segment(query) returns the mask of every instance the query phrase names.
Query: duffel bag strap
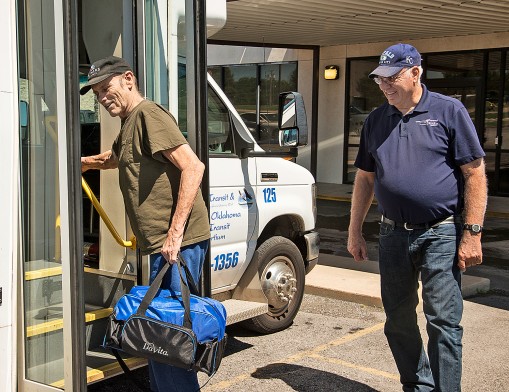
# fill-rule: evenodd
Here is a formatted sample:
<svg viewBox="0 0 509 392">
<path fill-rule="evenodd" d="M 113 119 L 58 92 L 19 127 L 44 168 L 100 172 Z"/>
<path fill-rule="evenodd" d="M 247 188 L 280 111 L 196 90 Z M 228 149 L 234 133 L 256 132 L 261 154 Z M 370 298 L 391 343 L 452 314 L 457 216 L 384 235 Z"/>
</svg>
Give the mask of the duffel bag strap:
<svg viewBox="0 0 509 392">
<path fill-rule="evenodd" d="M 192 324 L 190 310 L 191 309 L 190 302 L 190 292 L 189 287 L 184 279 L 182 271 L 182 261 L 183 259 L 179 251 L 177 258 L 177 266 L 179 271 L 181 287 L 181 292 L 183 303 L 185 309 L 184 320 L 184 325 L 192 330 Z"/>
<path fill-rule="evenodd" d="M 136 313 L 145 316 L 148 307 L 155 297 L 161 286 L 164 277 L 170 267 L 170 263 L 165 262 L 163 267 L 157 275 L 144 296 Z M 192 330 L 192 324 L 190 310 L 190 293 L 189 288 L 183 278 L 183 275 L 181 269 L 181 256 L 179 252 L 177 259 L 177 265 L 179 272 L 181 283 L 181 290 L 184 309 L 184 326 Z"/>
<path fill-rule="evenodd" d="M 199 296 L 201 296 L 193 277 L 191 273 L 183 256 L 179 253 L 179 257 L 178 259 L 184 270 L 190 293 Z"/>
<path fill-rule="evenodd" d="M 149 392 L 151 390 L 139 382 L 134 376 L 134 375 L 122 358 L 116 349 L 111 348 L 111 350 L 117 361 L 126 375 L 127 375 L 131 382 L 141 391 L 145 392 Z"/>
</svg>

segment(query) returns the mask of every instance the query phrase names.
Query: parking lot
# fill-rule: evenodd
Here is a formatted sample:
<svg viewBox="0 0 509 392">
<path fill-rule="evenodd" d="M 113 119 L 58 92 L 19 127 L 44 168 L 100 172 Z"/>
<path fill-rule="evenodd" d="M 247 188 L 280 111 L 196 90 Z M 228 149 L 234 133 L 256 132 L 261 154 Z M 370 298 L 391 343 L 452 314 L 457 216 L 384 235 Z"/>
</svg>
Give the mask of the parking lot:
<svg viewBox="0 0 509 392">
<path fill-rule="evenodd" d="M 229 352 L 219 372 L 209 383 L 205 391 L 292 391 L 396 391 L 401 389 L 397 372 L 383 334 L 384 313 L 379 309 L 316 296 L 306 295 L 301 310 L 292 327 L 278 334 L 263 336 L 254 336 L 237 329 L 231 329 Z M 478 302 L 466 301 L 465 306 L 464 368 L 463 391 L 484 391 L 497 392 L 507 391 L 509 365 L 506 360 L 509 347 L 508 339 L 493 339 L 499 334 L 505 335 L 509 324 L 509 299 L 504 297 L 492 298 L 486 302 L 494 301 L 503 306 L 504 310 Z M 423 328 L 423 317 L 421 313 L 419 318 Z"/>
<path fill-rule="evenodd" d="M 301 310 L 292 326 L 287 330 L 271 335 L 255 335 L 237 327 L 229 327 L 227 331 L 229 338 L 227 353 L 218 372 L 202 390 L 206 392 L 232 392 L 287 391 L 310 392 L 330 391 L 359 392 L 377 391 L 384 392 L 401 390 L 395 365 L 383 334 L 384 315 L 382 309 L 311 295 L 305 295 Z M 509 328 L 509 297 L 489 295 L 465 302 L 464 327 L 465 325 L 463 391 L 473 391 L 505 392 L 509 383 L 509 365 L 507 361 L 509 346 L 507 335 Z M 124 376 L 90 387 L 92 391 L 136 391 L 136 387 Z M 137 379 L 148 386 L 147 368 L 136 371 Z M 207 377 L 200 373 L 200 384 L 206 383 Z M 420 312 L 419 319 L 423 328 L 423 317 Z"/>
<path fill-rule="evenodd" d="M 229 342 L 226 355 L 217 374 L 202 388 L 204 392 L 252 392 L 265 391 L 332 392 L 401 391 L 397 371 L 383 333 L 384 314 L 382 309 L 315 295 L 306 294 L 294 324 L 286 330 L 272 335 L 255 335 L 236 326 L 228 327 Z M 505 236 L 508 232 L 507 220 L 490 218 L 485 243 L 488 247 L 486 265 L 469 272 L 475 275 L 488 277 L 492 282 L 490 292 L 466 299 L 463 321 L 464 331 L 463 392 L 506 392 L 509 384 L 508 340 L 509 320 L 509 270 L 504 250 Z M 346 256 L 346 233 L 348 222 L 349 203 L 322 201 L 318 205 L 318 229 L 322 237 L 322 255 Z M 91 387 L 89 391 L 112 391 L 137 390 L 124 375 Z M 370 251 L 370 259 L 376 260 L 377 213 L 373 208 L 368 216 L 365 233 Z M 136 378 L 148 386 L 148 369 L 136 370 Z M 424 317 L 418 308 L 421 333 L 425 338 Z M 199 374 L 200 383 L 204 384 L 208 380 L 204 374 Z"/>
</svg>

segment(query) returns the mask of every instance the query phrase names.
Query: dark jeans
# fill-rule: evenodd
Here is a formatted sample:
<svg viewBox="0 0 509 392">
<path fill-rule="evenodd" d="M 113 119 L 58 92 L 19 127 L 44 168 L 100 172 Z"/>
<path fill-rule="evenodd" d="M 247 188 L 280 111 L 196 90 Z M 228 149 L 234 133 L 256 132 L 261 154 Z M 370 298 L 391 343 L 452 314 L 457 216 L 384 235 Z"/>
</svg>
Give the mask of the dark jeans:
<svg viewBox="0 0 509 392">
<path fill-rule="evenodd" d="M 461 273 L 457 265 L 457 252 L 462 232 L 462 225 L 453 223 L 440 225 L 434 228 L 409 231 L 403 228 L 394 228 L 389 224 L 381 223 L 379 245 L 379 256 L 382 299 L 386 315 L 385 333 L 399 371 L 404 391 L 428 391 L 457 392 L 461 391 L 462 356 L 462 340 L 463 330 L 460 324 L 463 311 L 463 304 L 461 292 Z M 421 276 L 422 288 L 423 310 L 427 321 L 428 345 L 428 357 L 425 352 L 417 322 L 418 286 L 419 272 Z"/>
<path fill-rule="evenodd" d="M 153 361 L 149 361 L 149 365 L 150 387 L 152 391 L 163 392 L 195 392 L 199 390 L 199 386 L 196 372 L 187 370 Z M 209 242 L 208 240 L 184 247 L 182 247 L 180 251 L 192 275 L 197 286 L 198 284 Z M 180 292 L 180 278 L 177 266 L 173 264 L 166 274 L 162 284 L 162 288 Z M 160 253 L 150 255 L 150 264 L 151 268 L 150 279 L 150 283 L 154 280 L 160 270 L 166 261 Z"/>
</svg>

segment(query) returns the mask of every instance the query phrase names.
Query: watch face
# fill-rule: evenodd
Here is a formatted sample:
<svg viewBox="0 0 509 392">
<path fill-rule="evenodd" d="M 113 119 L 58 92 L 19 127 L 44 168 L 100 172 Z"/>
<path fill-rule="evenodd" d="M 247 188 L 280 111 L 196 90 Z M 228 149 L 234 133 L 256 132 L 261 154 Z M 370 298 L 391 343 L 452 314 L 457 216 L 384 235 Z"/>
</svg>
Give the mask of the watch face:
<svg viewBox="0 0 509 392">
<path fill-rule="evenodd" d="M 471 229 L 473 232 L 478 233 L 481 231 L 481 226 L 478 224 L 472 224 Z"/>
</svg>

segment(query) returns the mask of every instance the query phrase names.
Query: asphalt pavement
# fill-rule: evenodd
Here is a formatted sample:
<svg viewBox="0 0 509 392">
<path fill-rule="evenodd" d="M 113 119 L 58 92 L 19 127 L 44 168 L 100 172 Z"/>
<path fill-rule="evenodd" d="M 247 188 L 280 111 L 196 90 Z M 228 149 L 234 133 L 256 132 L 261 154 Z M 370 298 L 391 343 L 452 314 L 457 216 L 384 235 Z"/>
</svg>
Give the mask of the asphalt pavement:
<svg viewBox="0 0 509 392">
<path fill-rule="evenodd" d="M 292 326 L 281 332 L 268 335 L 256 335 L 235 325 L 227 328 L 228 338 L 227 352 L 216 375 L 202 388 L 203 392 L 255 392 L 266 391 L 289 392 L 392 392 L 401 390 L 398 373 L 384 335 L 383 330 L 385 316 L 381 308 L 320 296 L 306 294 L 299 312 Z M 465 301 L 464 328 L 463 392 L 506 392 L 509 381 L 509 366 L 507 359 L 509 340 L 504 338 L 509 328 L 509 297 L 489 296 Z M 125 376 L 120 376 L 89 387 L 89 391 L 114 392 L 139 392 L 131 380 Z M 144 368 L 133 372 L 139 384 L 148 386 L 148 370 Z M 418 317 L 421 332 L 425 339 L 424 317 L 419 310 Z M 207 382 L 208 377 L 200 372 L 199 379 L 201 385 Z M 492 301 L 496 301 L 499 307 L 493 306 Z"/>
<path fill-rule="evenodd" d="M 284 331 L 269 335 L 255 335 L 235 325 L 228 328 L 229 341 L 226 353 L 218 373 L 202 388 L 203 392 L 255 392 L 267 390 L 309 392 L 369 392 L 374 391 L 387 392 L 401 390 L 395 365 L 383 334 L 384 315 L 379 296 L 379 282 L 377 257 L 378 213 L 375 206 L 370 209 L 364 229 L 370 261 L 365 263 L 355 263 L 346 250 L 350 189 L 345 186 L 328 193 L 322 193 L 318 205 L 317 229 L 321 237 L 321 251 L 318 265 L 306 278 L 306 293 L 300 310 L 292 326 Z M 509 260 L 509 215 L 506 210 L 506 201 L 491 198 L 483 235 L 484 265 L 466 270 L 463 281 L 469 281 L 462 324 L 464 328 L 463 392 L 504 392 L 509 390 L 509 363 L 506 356 L 509 351 Z M 138 391 L 128 377 L 120 376 L 89 387 L 88 391 Z M 139 384 L 148 385 L 148 370 L 144 368 L 133 372 Z M 426 342 L 425 319 L 418 306 L 418 318 L 422 336 Z M 200 374 L 199 379 L 201 384 L 207 383 L 207 376 Z"/>
</svg>

